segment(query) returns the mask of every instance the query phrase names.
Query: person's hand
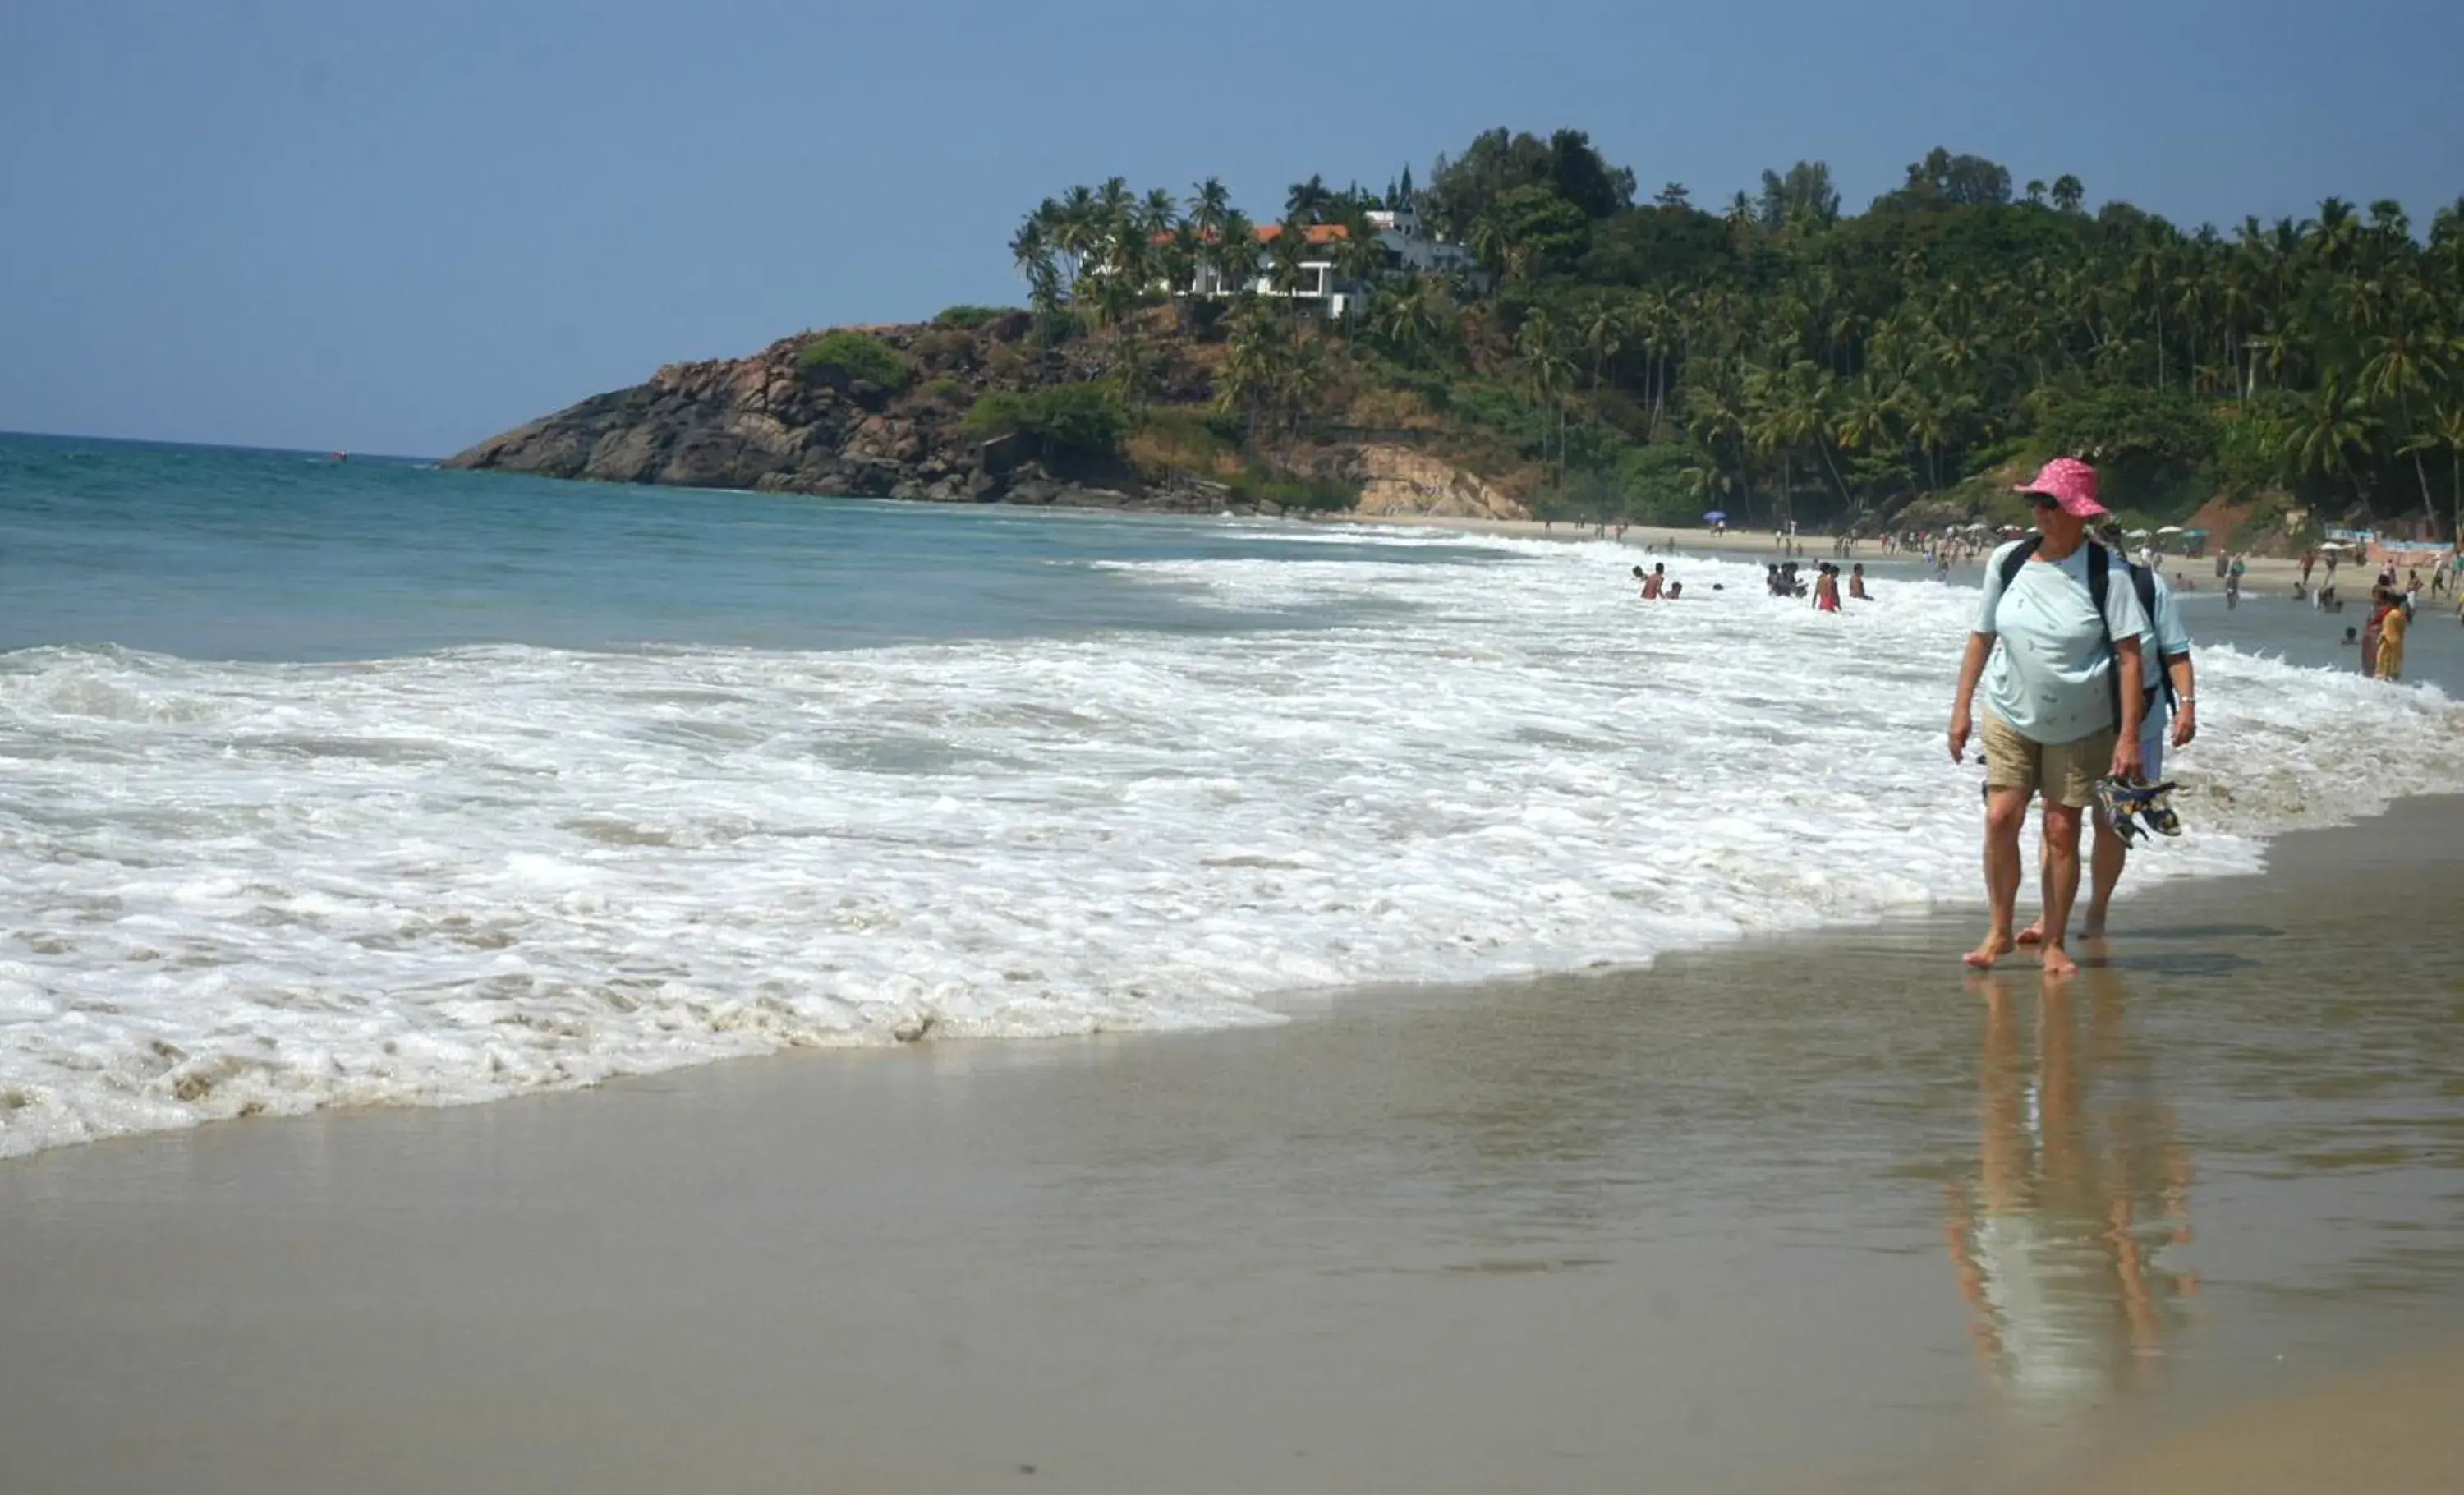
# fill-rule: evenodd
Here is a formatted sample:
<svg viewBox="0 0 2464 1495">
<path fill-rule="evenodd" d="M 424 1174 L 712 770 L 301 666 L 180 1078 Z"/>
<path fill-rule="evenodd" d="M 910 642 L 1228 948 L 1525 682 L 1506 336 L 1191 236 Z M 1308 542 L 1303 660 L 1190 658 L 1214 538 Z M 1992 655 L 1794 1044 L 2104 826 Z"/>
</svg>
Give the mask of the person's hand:
<svg viewBox="0 0 2464 1495">
<path fill-rule="evenodd" d="M 1947 735 L 1949 755 L 1954 764 L 1963 761 L 1965 749 L 1971 735 L 1972 725 L 1969 707 L 1962 701 L 1954 705 L 1949 721 Z"/>
<path fill-rule="evenodd" d="M 2109 777 L 2118 780 L 2134 780 L 2140 778 L 2143 766 L 2138 739 L 2134 737 L 2118 739 L 2110 765 Z"/>
<path fill-rule="evenodd" d="M 2177 749 L 2188 745 L 2196 736 L 2195 705 L 2191 702 L 2184 701 L 2179 704 L 2170 734 L 2170 745 Z"/>
</svg>

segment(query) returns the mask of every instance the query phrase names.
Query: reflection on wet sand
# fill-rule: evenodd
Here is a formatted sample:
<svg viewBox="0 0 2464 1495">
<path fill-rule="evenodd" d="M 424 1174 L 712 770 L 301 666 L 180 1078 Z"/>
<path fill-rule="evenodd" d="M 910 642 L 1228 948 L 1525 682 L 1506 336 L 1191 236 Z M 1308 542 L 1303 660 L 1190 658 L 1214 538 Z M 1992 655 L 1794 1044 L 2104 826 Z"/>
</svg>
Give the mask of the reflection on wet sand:
<svg viewBox="0 0 2464 1495">
<path fill-rule="evenodd" d="M 2034 1410 L 2058 1411 L 2144 1387 L 2161 1367 L 2165 1341 L 2188 1329 L 2198 1280 L 2170 1260 L 2189 1242 L 2191 1168 L 2169 1105 L 2144 1089 L 2125 1047 L 2124 986 L 2115 971 L 2091 966 L 2076 983 L 2046 984 L 2029 996 L 2000 976 L 1983 975 L 1970 981 L 1984 1007 L 1978 1071 L 1980 1135 L 1974 1167 L 1946 1184 L 1947 1239 L 1982 1371 L 2016 1403 Z M 2081 987 L 2088 1001 L 2086 1050 L 2080 1051 L 2075 1009 Z M 2020 1034 L 2032 999 L 2035 1022 L 2033 1058 Z"/>
</svg>

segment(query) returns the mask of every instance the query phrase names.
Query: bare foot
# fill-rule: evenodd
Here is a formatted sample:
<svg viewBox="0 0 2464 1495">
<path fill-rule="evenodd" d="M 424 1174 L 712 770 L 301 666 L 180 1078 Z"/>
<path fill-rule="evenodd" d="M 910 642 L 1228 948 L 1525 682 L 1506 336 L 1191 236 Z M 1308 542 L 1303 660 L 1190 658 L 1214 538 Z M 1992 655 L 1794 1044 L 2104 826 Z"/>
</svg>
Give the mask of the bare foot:
<svg viewBox="0 0 2464 1495">
<path fill-rule="evenodd" d="M 2041 958 L 2044 975 L 2055 978 L 2065 978 L 2076 975 L 2079 970 L 2077 963 L 2069 956 L 2061 944 L 2048 944 L 2044 946 Z"/>
<path fill-rule="evenodd" d="M 1990 933 L 1986 939 L 1973 951 L 1964 956 L 1965 963 L 1969 967 L 1981 970 L 1990 969 L 2001 956 L 2012 953 L 2015 947 L 2014 941 L 2007 935 Z"/>
<path fill-rule="evenodd" d="M 2019 932 L 2015 938 L 2017 944 L 2021 946 L 2033 946 L 2040 943 L 2042 939 L 2042 926 L 2041 919 Z"/>
<path fill-rule="evenodd" d="M 2104 919 L 2091 916 L 2083 922 L 2079 932 L 2081 937 L 2093 939 L 2105 937 L 2106 926 Z"/>
</svg>

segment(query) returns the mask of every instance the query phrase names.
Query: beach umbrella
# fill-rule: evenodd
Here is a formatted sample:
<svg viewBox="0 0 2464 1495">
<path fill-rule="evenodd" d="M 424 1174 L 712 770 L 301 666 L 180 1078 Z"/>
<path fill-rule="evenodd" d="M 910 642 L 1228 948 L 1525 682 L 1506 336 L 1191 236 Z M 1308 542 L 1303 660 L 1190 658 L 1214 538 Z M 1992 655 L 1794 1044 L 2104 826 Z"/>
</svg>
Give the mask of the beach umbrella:
<svg viewBox="0 0 2464 1495">
<path fill-rule="evenodd" d="M 2125 538 L 2132 539 L 2143 539 L 2149 538 L 2151 532 L 2145 528 L 2136 528 L 2125 532 Z"/>
<path fill-rule="evenodd" d="M 1727 517 L 1724 511 L 1713 511 L 1705 513 L 1702 517 L 1704 523 L 1715 523 L 1724 522 Z"/>
<path fill-rule="evenodd" d="M 2167 525 L 2159 528 L 2155 533 L 2161 535 L 2172 535 L 2186 533 L 2180 526 Z"/>
</svg>

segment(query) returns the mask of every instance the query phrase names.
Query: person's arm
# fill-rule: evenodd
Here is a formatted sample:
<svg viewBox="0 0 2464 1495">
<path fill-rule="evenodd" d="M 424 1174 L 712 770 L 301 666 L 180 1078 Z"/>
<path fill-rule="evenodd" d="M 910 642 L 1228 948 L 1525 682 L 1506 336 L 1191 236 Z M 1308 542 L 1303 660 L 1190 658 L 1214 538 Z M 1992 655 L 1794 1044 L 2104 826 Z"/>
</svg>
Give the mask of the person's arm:
<svg viewBox="0 0 2464 1495">
<path fill-rule="evenodd" d="M 2144 676 L 2139 636 L 2135 633 L 2117 639 L 2114 644 L 2116 678 L 2131 685 L 2119 693 L 2120 720 L 2110 777 L 2124 779 L 2137 778 L 2142 766 L 2139 740 L 2145 703 L 2145 691 L 2139 688 Z"/>
<path fill-rule="evenodd" d="M 2196 736 L 2194 675 L 2190 654 L 2186 650 L 2163 660 L 2176 693 L 2176 709 L 2170 739 L 2171 746 L 2177 748 L 2188 745 Z"/>
<path fill-rule="evenodd" d="M 1970 632 L 1963 658 L 1948 727 L 1948 748 L 1953 762 L 1961 761 L 1972 729 L 1971 712 L 1973 695 L 1995 641 L 1994 634 Z"/>
</svg>

